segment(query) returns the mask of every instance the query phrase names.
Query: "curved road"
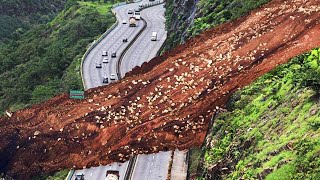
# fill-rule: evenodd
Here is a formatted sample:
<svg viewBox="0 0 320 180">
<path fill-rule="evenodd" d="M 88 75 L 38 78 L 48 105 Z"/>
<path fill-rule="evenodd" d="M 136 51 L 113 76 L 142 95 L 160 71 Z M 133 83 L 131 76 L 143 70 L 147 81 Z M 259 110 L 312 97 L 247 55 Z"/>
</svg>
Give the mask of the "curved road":
<svg viewBox="0 0 320 180">
<path fill-rule="evenodd" d="M 123 58 L 120 68 L 121 75 L 124 76 L 126 72 L 128 72 L 136 66 L 140 66 L 143 62 L 147 62 L 157 55 L 157 53 L 161 46 L 164 42 L 167 34 L 165 30 L 165 19 L 164 17 L 165 9 L 162 4 L 152 7 L 146 9 L 141 12 L 141 16 L 145 19 L 148 25 L 144 31 L 133 44 L 127 52 Z M 157 41 L 151 41 L 151 36 L 152 32 L 157 32 Z"/>
<path fill-rule="evenodd" d="M 110 82 L 110 74 L 116 74 L 117 62 L 121 53 L 127 46 L 130 41 L 135 37 L 144 26 L 143 21 L 137 21 L 137 27 L 129 27 L 128 22 L 129 17 L 128 10 L 138 9 L 139 4 L 149 3 L 149 0 L 143 0 L 142 2 L 129 4 L 114 8 L 119 24 L 89 53 L 83 63 L 83 77 L 85 85 L 85 89 L 89 89 L 95 87 L 102 86 L 103 77 L 108 77 Z M 141 15 L 147 22 L 148 26 L 127 52 L 123 58 L 120 70 L 121 74 L 123 75 L 134 67 L 150 60 L 154 57 L 166 38 L 166 34 L 164 24 L 165 20 L 164 15 L 165 10 L 162 4 L 141 11 Z M 132 179 L 140 179 L 147 174 L 152 180 L 154 175 L 155 176 L 161 179 L 166 179 L 170 158 L 171 160 L 171 152 L 165 152 L 152 155 L 139 155 L 135 166 Z M 100 180 L 105 178 L 106 172 L 108 170 L 118 170 L 120 173 L 120 179 L 123 179 L 129 162 L 124 163 L 115 163 L 105 166 L 93 167 L 88 169 L 78 170 L 74 173 L 83 173 L 86 180 Z M 102 63 L 103 57 L 102 52 L 107 50 L 108 54 L 109 63 Z M 154 30 L 158 33 L 158 41 L 151 41 L 151 34 Z M 117 52 L 117 58 L 111 58 L 111 52 Z M 100 69 L 96 68 L 96 63 L 101 63 L 103 67 Z M 128 38 L 128 43 L 123 43 L 122 38 Z M 127 21 L 127 24 L 122 24 L 123 19 Z M 144 168 L 148 168 L 148 173 L 144 172 Z M 75 179 L 74 175 L 71 179 Z M 158 170 L 159 172 L 155 174 Z"/>
<path fill-rule="evenodd" d="M 137 21 L 137 27 L 129 27 L 128 22 L 129 17 L 128 10 L 138 9 L 138 3 L 134 3 L 125 5 L 114 8 L 119 24 L 90 52 L 86 58 L 83 63 L 83 77 L 86 90 L 95 87 L 101 86 L 103 85 L 102 81 L 104 76 L 110 78 L 110 74 L 116 74 L 116 68 L 118 59 L 120 54 L 126 47 L 128 43 L 122 43 L 123 38 L 128 38 L 128 42 L 139 33 L 138 32 L 143 28 L 143 21 Z M 102 52 L 107 50 L 108 54 L 109 63 L 102 63 L 103 57 Z M 101 69 L 96 68 L 96 63 L 101 63 L 103 64 Z M 111 58 L 111 53 L 116 52 L 118 56 L 115 58 Z M 122 20 L 126 20 L 127 24 L 122 24 Z M 143 0 L 143 1 L 139 3 L 143 3 L 148 2 L 147 0 Z"/>
</svg>

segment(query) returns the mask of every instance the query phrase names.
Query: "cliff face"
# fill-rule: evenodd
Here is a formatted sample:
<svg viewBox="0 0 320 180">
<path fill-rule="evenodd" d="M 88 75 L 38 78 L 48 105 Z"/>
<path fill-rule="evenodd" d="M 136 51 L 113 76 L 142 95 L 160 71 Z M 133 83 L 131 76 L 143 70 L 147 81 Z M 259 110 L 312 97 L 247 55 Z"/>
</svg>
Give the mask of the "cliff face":
<svg viewBox="0 0 320 180">
<path fill-rule="evenodd" d="M 196 5 L 198 1 L 199 0 L 168 0 L 166 3 L 166 27 L 168 32 L 168 36 L 166 41 L 165 44 L 166 44 L 165 48 L 166 50 L 171 49 L 180 43 L 185 41 L 185 36 L 187 32 L 188 28 L 189 28 L 193 21 L 196 9 Z"/>
<path fill-rule="evenodd" d="M 199 34 L 204 31 L 223 23 L 228 22 L 235 19 L 247 14 L 252 10 L 270 1 L 271 0 L 230 0 L 226 1 L 216 0 L 170 0 L 166 2 L 167 9 L 166 16 L 166 25 L 168 32 L 168 36 L 166 41 L 164 50 L 168 50 L 171 49 L 177 45 L 185 42 L 185 40 L 189 38 Z"/>
<path fill-rule="evenodd" d="M 128 77 L 110 85 L 91 89 L 86 92 L 86 99 L 79 101 L 69 99 L 66 94 L 53 98 L 43 103 L 17 112 L 11 117 L 0 117 L 0 171 L 5 171 L 19 179 L 42 172 L 52 172 L 62 168 L 78 168 L 96 166 L 117 161 L 124 161 L 134 154 L 149 153 L 178 148 L 185 149 L 201 145 L 207 130 L 209 120 L 219 107 L 223 107 L 231 94 L 239 88 L 249 84 L 257 78 L 280 64 L 286 63 L 290 58 L 320 45 L 319 0 L 314 1 L 292 0 L 284 2 L 280 0 L 275 0 L 267 5 L 254 11 L 249 15 L 231 23 L 227 23 L 200 35 L 164 55 L 165 60 L 146 73 Z"/>
</svg>

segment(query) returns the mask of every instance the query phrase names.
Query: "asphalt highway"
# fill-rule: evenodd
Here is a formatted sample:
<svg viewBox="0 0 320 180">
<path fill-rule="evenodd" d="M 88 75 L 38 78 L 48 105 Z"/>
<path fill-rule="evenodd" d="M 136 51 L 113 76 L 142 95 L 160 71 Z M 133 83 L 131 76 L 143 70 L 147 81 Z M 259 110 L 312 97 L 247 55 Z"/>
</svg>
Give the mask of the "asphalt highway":
<svg viewBox="0 0 320 180">
<path fill-rule="evenodd" d="M 140 66 L 143 62 L 147 62 L 157 55 L 156 54 L 164 42 L 166 38 L 165 21 L 164 15 L 165 9 L 162 4 L 152 7 L 146 9 L 141 12 L 141 17 L 143 17 L 147 23 L 148 26 L 127 52 L 123 58 L 120 68 L 121 75 L 124 76 L 126 72 L 128 72 L 136 66 Z M 157 32 L 157 41 L 151 41 L 152 32 Z"/>
<path fill-rule="evenodd" d="M 138 156 L 136 162 L 132 176 L 132 180 L 166 180 L 169 167 L 169 163 L 171 159 L 171 152 L 160 152 L 156 154 L 145 155 L 143 154 Z"/>
<path fill-rule="evenodd" d="M 143 21 L 137 21 L 137 27 L 129 27 L 129 17 L 132 15 L 128 14 L 129 9 L 130 10 L 138 9 L 138 5 L 141 3 L 147 3 L 149 0 L 144 0 L 138 3 L 135 3 L 119 6 L 113 9 L 119 22 L 117 26 L 98 44 L 92 49 L 86 58 L 83 63 L 83 76 L 85 88 L 88 89 L 104 85 L 102 82 L 104 77 L 108 77 L 110 82 L 110 74 L 116 74 L 116 68 L 118 59 L 120 54 L 125 48 L 130 40 L 131 39 L 136 36 L 143 27 Z M 105 179 L 107 170 L 118 170 L 120 174 L 120 180 L 123 179 L 127 168 L 128 162 L 123 163 L 113 163 L 109 165 L 105 166 L 93 167 L 88 169 L 76 170 L 72 178 L 74 180 L 77 173 L 83 173 L 86 180 L 101 180 Z M 102 63 L 103 58 L 102 52 L 107 50 L 108 54 L 109 63 Z M 117 58 L 111 58 L 112 52 L 117 52 Z M 96 63 L 101 63 L 102 69 L 96 68 Z M 128 38 L 128 42 L 124 43 L 122 42 L 123 38 Z M 127 24 L 121 24 L 124 19 Z"/>
<path fill-rule="evenodd" d="M 110 83 L 115 81 L 110 81 L 110 75 L 115 74 L 116 81 L 118 78 L 116 72 L 117 62 L 121 53 L 126 48 L 128 44 L 139 32 L 144 26 L 143 21 L 137 21 L 137 27 L 129 27 L 128 21 L 129 17 L 128 11 L 131 10 L 138 9 L 138 4 L 149 3 L 149 0 L 143 0 L 142 2 L 129 4 L 114 8 L 119 24 L 89 53 L 83 63 L 83 76 L 86 90 L 87 89 L 104 85 L 102 82 L 104 77 L 108 78 Z M 141 17 L 144 18 L 148 25 L 141 35 L 137 39 L 128 50 L 124 56 L 120 67 L 120 71 L 122 76 L 136 66 L 140 66 L 143 62 L 147 62 L 157 55 L 157 53 L 166 38 L 165 23 L 164 13 L 165 11 L 163 4 L 145 9 L 141 11 Z M 145 155 L 138 155 L 137 160 L 134 166 L 132 177 L 133 180 L 142 180 L 146 179 L 151 180 L 163 180 L 167 179 L 167 175 L 172 152 L 162 152 L 157 154 Z M 86 180 L 101 180 L 105 178 L 107 170 L 118 170 L 120 173 L 120 179 L 123 179 L 127 168 L 128 162 L 124 163 L 113 163 L 109 165 L 90 168 L 88 169 L 78 170 L 73 174 L 83 173 Z M 102 52 L 107 50 L 108 54 L 109 63 L 102 63 L 103 58 Z M 152 32 L 157 32 L 157 41 L 151 41 L 151 36 Z M 113 52 L 117 53 L 117 58 L 110 58 Z M 102 68 L 96 68 L 97 62 L 102 64 Z M 127 43 L 122 42 L 123 38 L 129 38 Z M 128 24 L 121 24 L 124 19 Z M 71 178 L 74 179 L 75 175 Z"/>
<path fill-rule="evenodd" d="M 87 56 L 83 63 L 83 76 L 86 89 L 88 89 L 104 85 L 102 82 L 104 77 L 108 77 L 110 83 L 110 74 L 116 74 L 116 68 L 118 59 L 120 54 L 127 46 L 128 42 L 124 43 L 122 40 L 125 38 L 129 40 L 136 36 L 143 26 L 143 21 L 137 21 L 137 27 L 129 27 L 129 17 L 132 15 L 128 14 L 129 9 L 130 10 L 138 9 L 139 3 L 132 3 L 132 4 L 125 5 L 114 8 L 119 23 L 114 30 L 109 33 Z M 104 56 L 102 56 L 103 51 L 107 51 L 108 55 L 109 63 L 102 63 Z M 103 68 L 96 68 L 96 63 L 101 63 Z M 117 56 L 116 58 L 112 58 L 111 55 L 114 52 L 116 52 Z M 124 19 L 128 24 L 121 24 Z M 148 2 L 147 0 L 143 0 L 141 3 Z M 117 75 L 116 78 L 117 81 Z"/>
</svg>

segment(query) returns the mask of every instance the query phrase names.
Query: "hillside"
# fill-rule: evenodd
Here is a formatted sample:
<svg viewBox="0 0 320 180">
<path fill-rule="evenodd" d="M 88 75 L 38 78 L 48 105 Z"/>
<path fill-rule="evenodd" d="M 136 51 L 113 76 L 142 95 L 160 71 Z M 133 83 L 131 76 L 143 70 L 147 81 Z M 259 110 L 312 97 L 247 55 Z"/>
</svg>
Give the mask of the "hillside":
<svg viewBox="0 0 320 180">
<path fill-rule="evenodd" d="M 166 0 L 166 28 L 168 32 L 168 37 L 165 42 L 164 50 L 169 50 L 173 48 L 177 45 L 183 43 L 188 39 L 203 32 L 204 31 L 223 23 L 228 22 L 235 19 L 247 14 L 252 10 L 270 1 L 271 0 L 204 0 Z"/>
<path fill-rule="evenodd" d="M 235 93 L 230 99 L 228 106 L 228 112 L 222 113 L 214 120 L 210 140 L 205 148 L 203 163 L 199 168 L 204 170 L 199 172 L 200 177 L 205 177 L 205 179 L 265 179 L 269 180 L 276 179 L 316 179 L 320 177 L 320 113 L 319 109 L 320 105 L 320 49 L 315 49 L 309 53 L 295 57 L 287 64 L 281 66 L 263 76 L 252 84 Z"/>
<path fill-rule="evenodd" d="M 114 161 L 126 161 L 132 154 L 148 153 L 177 148 L 184 149 L 201 145 L 205 137 L 209 121 L 214 113 L 225 105 L 230 95 L 238 89 L 247 85 L 260 76 L 279 65 L 287 62 L 291 58 L 320 45 L 319 1 L 292 0 L 284 2 L 279 0 L 275 0 L 270 3 L 235 21 L 225 24 L 206 32 L 171 51 L 153 61 L 164 61 L 148 72 L 123 79 L 108 86 L 91 89 L 86 92 L 86 100 L 70 100 L 67 94 L 63 94 L 40 104 L 15 112 L 11 118 L 5 117 L 0 117 L 0 161 L 4 162 L 0 169 L 19 179 L 24 175 L 31 176 L 35 174 L 57 171 L 57 169 L 74 167 L 79 168 L 107 164 Z"/>
<path fill-rule="evenodd" d="M 8 40 L 13 39 L 18 40 L 19 36 L 31 28 L 39 24 L 47 23 L 49 21 L 60 11 L 63 9 L 66 0 L 31 0 L 27 1 L 23 0 L 1 0 L 0 3 L 0 42 L 8 42 Z"/>
<path fill-rule="evenodd" d="M 36 26 L 23 34 L 16 40 L 14 40 L 0 46 L 0 115 L 7 109 L 16 110 L 47 99 L 62 92 L 66 92 L 72 89 L 81 89 L 82 85 L 80 77 L 80 61 L 88 45 L 100 35 L 115 22 L 115 18 L 110 10 L 111 3 L 90 3 L 94 5 L 89 6 L 90 2 L 78 4 L 77 1 L 69 0 L 66 5 L 64 10 L 59 13 L 53 20 L 47 23 Z M 100 11 L 104 9 L 107 13 Z"/>
</svg>

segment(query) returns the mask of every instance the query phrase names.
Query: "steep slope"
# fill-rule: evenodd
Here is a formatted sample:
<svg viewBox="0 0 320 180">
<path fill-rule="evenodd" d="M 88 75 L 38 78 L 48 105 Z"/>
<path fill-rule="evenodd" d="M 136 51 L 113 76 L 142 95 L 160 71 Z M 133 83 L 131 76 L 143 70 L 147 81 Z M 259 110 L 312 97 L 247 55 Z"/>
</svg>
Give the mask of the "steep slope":
<svg viewBox="0 0 320 180">
<path fill-rule="evenodd" d="M 19 109 L 33 103 L 42 101 L 60 93 L 65 92 L 72 88 L 77 89 L 83 88 L 80 77 L 80 60 L 85 51 L 87 46 L 115 22 L 115 18 L 110 10 L 101 14 L 96 6 L 87 6 L 83 3 L 79 5 L 76 1 L 70 0 L 63 11 L 58 14 L 56 18 L 46 24 L 40 25 L 23 34 L 17 41 L 11 41 L 4 45 L 0 46 L 0 114 L 8 108 L 14 110 Z M 107 10 L 111 8 L 111 4 L 102 3 L 98 5 L 103 7 Z"/>
<path fill-rule="evenodd" d="M 206 30 L 216 26 L 223 23 L 228 22 L 235 19 L 248 13 L 252 10 L 270 1 L 270 0 L 205 0 L 167 0 L 166 3 L 166 25 L 168 33 L 168 37 L 165 43 L 164 50 L 169 50 L 179 44 L 184 43 L 188 39 Z"/>
<path fill-rule="evenodd" d="M 320 89 L 320 49 L 316 49 L 310 53 L 296 57 L 287 64 L 280 66 L 271 72 L 258 79 L 256 82 L 240 91 L 236 92 L 231 98 L 229 105 L 229 112 L 223 113 L 214 120 L 212 139 L 206 148 L 203 167 L 203 177 L 207 179 L 316 179 L 320 177 L 320 113 L 319 109 L 320 105 L 319 97 Z"/>
<path fill-rule="evenodd" d="M 67 0 L 31 0 L 27 1 L 23 0 L 1 0 L 0 3 L 0 42 L 6 41 L 12 38 L 17 39 L 21 33 L 25 32 L 32 27 L 39 24 L 45 23 L 51 20 L 57 13 L 63 9 L 64 5 Z"/>
<path fill-rule="evenodd" d="M 163 57 L 155 58 L 154 61 L 167 57 L 165 61 L 146 73 L 126 78 L 108 86 L 91 89 L 86 92 L 86 99 L 81 101 L 71 100 L 65 93 L 46 102 L 27 109 L 18 111 L 10 118 L 4 116 L 0 120 L 0 152 L 1 170 L 21 179 L 22 175 L 33 175 L 40 172 L 48 172 L 67 167 L 75 167 L 92 166 L 109 163 L 113 161 L 123 161 L 133 154 L 154 152 L 177 148 L 183 149 L 201 145 L 206 133 L 208 122 L 214 112 L 225 104 L 230 94 L 249 83 L 278 65 L 287 62 L 290 58 L 320 45 L 320 29 L 319 18 L 320 12 L 319 1 L 312 1 L 295 0 L 285 1 L 275 0 L 259 9 L 249 15 L 231 23 L 224 24 L 215 29 L 206 32 L 196 38 L 189 41 Z"/>
</svg>

